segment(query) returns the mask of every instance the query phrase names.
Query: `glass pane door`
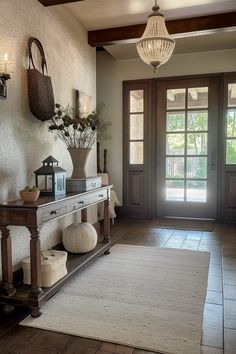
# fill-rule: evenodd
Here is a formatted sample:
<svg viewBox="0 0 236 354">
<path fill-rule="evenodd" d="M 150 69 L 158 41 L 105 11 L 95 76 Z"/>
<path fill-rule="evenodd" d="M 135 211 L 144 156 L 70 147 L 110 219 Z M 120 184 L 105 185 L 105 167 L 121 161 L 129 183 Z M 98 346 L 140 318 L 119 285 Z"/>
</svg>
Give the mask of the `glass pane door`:
<svg viewBox="0 0 236 354">
<path fill-rule="evenodd" d="M 161 163 L 160 167 L 162 171 L 159 174 L 162 181 L 163 191 L 159 205 L 162 215 L 171 216 L 211 217 L 213 213 L 206 210 L 210 207 L 209 203 L 213 201 L 210 183 L 216 186 L 216 136 L 212 140 L 212 134 L 208 135 L 211 127 L 210 118 L 211 113 L 209 98 L 209 88 L 207 85 L 199 86 L 190 85 L 186 86 L 169 88 L 162 90 L 163 97 L 166 103 L 162 110 L 162 124 L 164 136 L 161 149 Z M 216 210 L 216 200 L 215 204 L 213 209 Z"/>
<path fill-rule="evenodd" d="M 166 130 L 166 200 L 171 201 L 206 202 L 207 176 L 208 119 L 208 87 L 198 87 L 196 88 L 182 88 L 174 90 L 167 90 Z"/>
</svg>

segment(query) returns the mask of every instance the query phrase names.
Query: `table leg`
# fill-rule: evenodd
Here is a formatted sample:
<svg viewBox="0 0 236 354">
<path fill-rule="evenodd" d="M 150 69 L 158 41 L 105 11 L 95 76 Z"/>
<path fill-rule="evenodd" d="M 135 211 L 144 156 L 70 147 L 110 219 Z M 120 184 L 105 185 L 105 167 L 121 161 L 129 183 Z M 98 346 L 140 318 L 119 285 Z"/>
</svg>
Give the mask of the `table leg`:
<svg viewBox="0 0 236 354">
<path fill-rule="evenodd" d="M 33 308 L 31 311 L 31 317 L 33 318 L 37 318 L 41 316 L 42 312 L 41 312 L 39 307 L 37 308 Z"/>
<path fill-rule="evenodd" d="M 41 286 L 41 250 L 40 239 L 40 235 L 39 231 L 37 227 L 28 227 L 28 229 L 30 233 L 31 238 L 30 243 L 30 249 L 31 269 L 31 292 L 34 296 L 38 294 L 42 291 Z"/>
<path fill-rule="evenodd" d="M 12 252 L 11 243 L 10 230 L 6 227 L 8 226 L 0 226 L 2 238 L 1 236 L 1 246 L 2 268 L 2 288 L 5 294 L 8 295 L 12 295 L 15 291 L 15 289 L 13 285 L 13 280 L 12 259 Z"/>
<path fill-rule="evenodd" d="M 110 236 L 110 226 L 109 209 L 109 199 L 108 199 L 104 201 L 104 240 L 105 242 L 109 242 L 111 241 Z M 105 253 L 106 254 L 110 254 L 109 248 Z"/>
<path fill-rule="evenodd" d="M 83 222 L 87 222 L 87 208 L 83 209 L 81 211 L 81 221 Z"/>
</svg>

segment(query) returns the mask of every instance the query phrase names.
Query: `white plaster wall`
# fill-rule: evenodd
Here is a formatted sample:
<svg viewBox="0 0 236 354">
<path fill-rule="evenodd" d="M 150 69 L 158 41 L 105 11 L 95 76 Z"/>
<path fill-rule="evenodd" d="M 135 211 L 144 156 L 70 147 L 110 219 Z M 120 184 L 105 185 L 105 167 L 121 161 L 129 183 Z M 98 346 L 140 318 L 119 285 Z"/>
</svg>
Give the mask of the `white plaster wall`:
<svg viewBox="0 0 236 354">
<path fill-rule="evenodd" d="M 37 0 L 0 0 L 0 35 L 6 35 L 15 38 L 16 54 L 16 64 L 15 71 L 8 83 L 8 98 L 0 101 L 0 202 L 19 199 L 18 191 L 30 184 L 34 184 L 34 178 L 33 171 L 41 166 L 41 161 L 49 155 L 53 155 L 67 171 L 67 175 L 71 176 L 72 164 L 65 146 L 61 141 L 54 138 L 53 134 L 48 132 L 47 125 L 34 118 L 29 111 L 27 93 L 27 42 L 30 36 L 34 36 L 40 39 L 45 49 L 48 65 L 49 73 L 52 78 L 56 102 L 66 105 L 74 103 L 74 94 L 73 89 L 78 89 L 93 97 L 94 106 L 96 98 L 96 51 L 87 44 L 87 31 L 61 7 L 45 8 Z M 15 267 L 19 266 L 21 260 L 29 254 L 29 232 L 24 228 L 15 227 L 11 228 L 13 245 L 13 262 Z M 61 229 L 73 221 L 72 215 L 44 226 L 41 231 L 42 249 L 49 248 L 61 240 Z M 94 148 L 88 162 L 88 171 L 91 176 L 96 174 L 96 152 Z M 93 208 L 90 214 L 90 222 L 96 222 L 96 213 Z"/>
<path fill-rule="evenodd" d="M 104 119 L 112 122 L 111 130 L 111 139 L 102 143 L 101 148 L 108 148 L 108 167 L 111 184 L 112 182 L 122 205 L 122 153 L 123 149 L 122 144 L 122 81 L 127 80 L 155 78 L 156 77 L 167 77 L 185 75 L 236 71 L 236 49 L 211 52 L 201 52 L 197 53 L 173 55 L 169 62 L 159 68 L 156 76 L 153 72 L 152 68 L 144 63 L 139 59 L 119 60 L 115 60 L 112 56 L 105 52 L 97 52 L 97 100 L 105 102 Z"/>
</svg>

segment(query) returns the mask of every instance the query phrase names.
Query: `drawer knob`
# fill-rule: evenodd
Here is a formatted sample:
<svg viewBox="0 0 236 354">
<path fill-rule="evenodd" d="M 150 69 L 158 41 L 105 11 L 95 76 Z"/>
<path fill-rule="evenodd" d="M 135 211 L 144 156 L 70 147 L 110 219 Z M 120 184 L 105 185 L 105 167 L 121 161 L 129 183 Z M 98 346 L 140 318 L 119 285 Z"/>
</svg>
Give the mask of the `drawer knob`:
<svg viewBox="0 0 236 354">
<path fill-rule="evenodd" d="M 58 213 L 56 212 L 58 211 L 54 210 L 49 213 L 52 215 L 56 215 Z"/>
<path fill-rule="evenodd" d="M 78 204 L 84 204 L 84 201 L 79 201 Z"/>
<path fill-rule="evenodd" d="M 103 198 L 104 197 L 103 194 L 100 194 L 99 197 Z"/>
</svg>

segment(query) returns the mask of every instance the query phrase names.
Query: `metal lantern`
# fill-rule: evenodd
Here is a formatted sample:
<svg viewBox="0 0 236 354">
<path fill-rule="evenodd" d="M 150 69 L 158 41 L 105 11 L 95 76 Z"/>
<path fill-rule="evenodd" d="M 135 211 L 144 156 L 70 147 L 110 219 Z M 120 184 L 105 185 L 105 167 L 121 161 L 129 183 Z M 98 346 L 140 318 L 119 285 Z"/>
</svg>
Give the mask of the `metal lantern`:
<svg viewBox="0 0 236 354">
<path fill-rule="evenodd" d="M 41 196 L 42 195 L 48 195 L 53 196 L 64 195 L 66 192 L 65 186 L 66 178 L 66 171 L 62 168 L 58 166 L 59 162 L 54 157 L 50 156 L 43 161 L 42 160 L 43 166 L 41 167 L 35 171 L 36 187 L 40 189 Z"/>
</svg>

